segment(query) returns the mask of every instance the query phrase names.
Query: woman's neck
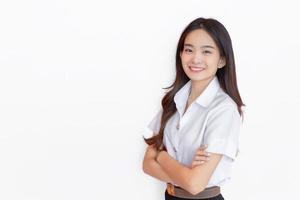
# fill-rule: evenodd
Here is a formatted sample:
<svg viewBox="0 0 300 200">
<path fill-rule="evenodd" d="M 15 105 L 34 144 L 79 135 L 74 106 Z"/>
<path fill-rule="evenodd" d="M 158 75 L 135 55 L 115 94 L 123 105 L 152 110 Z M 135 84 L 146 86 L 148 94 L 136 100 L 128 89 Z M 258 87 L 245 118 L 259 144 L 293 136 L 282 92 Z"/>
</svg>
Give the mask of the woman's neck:
<svg viewBox="0 0 300 200">
<path fill-rule="evenodd" d="M 189 102 L 195 101 L 194 100 L 198 97 L 199 97 L 208 85 L 210 82 L 214 77 L 215 76 L 211 77 L 210 77 L 204 80 L 198 81 L 193 81 L 192 79 L 191 84 L 191 90 L 189 98 Z"/>
</svg>

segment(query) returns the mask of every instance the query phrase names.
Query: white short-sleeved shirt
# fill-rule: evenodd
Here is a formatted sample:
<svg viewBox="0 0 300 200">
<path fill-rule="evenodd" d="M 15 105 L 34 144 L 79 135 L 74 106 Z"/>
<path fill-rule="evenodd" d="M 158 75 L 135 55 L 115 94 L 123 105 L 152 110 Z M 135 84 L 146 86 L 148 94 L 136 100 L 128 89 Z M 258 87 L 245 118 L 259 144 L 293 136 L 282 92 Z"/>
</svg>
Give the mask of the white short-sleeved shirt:
<svg viewBox="0 0 300 200">
<path fill-rule="evenodd" d="M 185 113 L 184 112 L 189 94 L 191 89 L 191 81 L 187 82 L 176 94 L 174 98 L 176 105 L 177 111 L 167 122 L 164 132 L 163 142 L 170 156 L 171 156 L 185 166 L 190 166 L 197 149 L 203 144 L 208 144 L 207 152 L 223 154 L 222 158 L 212 175 L 208 183 L 207 187 L 220 186 L 230 179 L 232 164 L 238 153 L 239 134 L 242 121 L 238 111 L 236 103 L 221 89 L 217 77 L 215 76 L 198 98 L 192 102 Z M 156 134 L 159 131 L 162 108 L 155 116 L 147 127 Z"/>
</svg>

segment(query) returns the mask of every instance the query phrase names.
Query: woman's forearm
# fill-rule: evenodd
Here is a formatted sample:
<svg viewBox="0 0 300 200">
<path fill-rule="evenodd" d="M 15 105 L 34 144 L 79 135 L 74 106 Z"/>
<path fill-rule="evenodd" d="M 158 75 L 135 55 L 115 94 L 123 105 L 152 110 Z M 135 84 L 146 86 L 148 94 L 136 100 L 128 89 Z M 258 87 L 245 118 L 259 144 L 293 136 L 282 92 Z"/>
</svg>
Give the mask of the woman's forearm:
<svg viewBox="0 0 300 200">
<path fill-rule="evenodd" d="M 173 183 L 173 181 L 171 179 L 163 169 L 157 161 L 153 158 L 148 158 L 143 161 L 143 171 L 147 174 L 155 178 L 167 183 Z"/>
<path fill-rule="evenodd" d="M 171 157 L 166 151 L 161 151 L 157 157 L 157 161 L 156 161 L 161 168 L 165 171 L 170 178 L 180 186 L 185 189 L 189 187 L 188 185 L 188 181 L 191 173 L 191 168 L 183 165 L 181 164 L 176 160 Z"/>
</svg>

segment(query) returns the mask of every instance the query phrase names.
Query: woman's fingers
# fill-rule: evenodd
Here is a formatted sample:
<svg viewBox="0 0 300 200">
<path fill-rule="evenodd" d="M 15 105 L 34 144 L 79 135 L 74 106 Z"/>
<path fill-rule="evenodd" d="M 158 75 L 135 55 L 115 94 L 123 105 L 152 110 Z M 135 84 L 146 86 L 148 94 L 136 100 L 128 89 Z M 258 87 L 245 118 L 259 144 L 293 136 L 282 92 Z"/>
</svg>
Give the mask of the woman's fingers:
<svg viewBox="0 0 300 200">
<path fill-rule="evenodd" d="M 195 155 L 198 155 L 209 156 L 210 154 L 204 150 L 208 147 L 206 146 L 202 146 L 197 150 Z"/>
<path fill-rule="evenodd" d="M 207 145 L 203 145 L 198 148 L 200 149 L 197 149 L 196 154 L 195 152 L 194 158 L 191 165 L 193 166 L 191 167 L 195 167 L 196 166 L 201 165 L 208 161 L 209 159 L 210 154 L 209 153 L 205 151 L 208 146 Z"/>
<path fill-rule="evenodd" d="M 192 163 L 192 168 L 203 164 L 206 162 L 202 160 L 200 161 L 198 161 L 194 160 Z"/>
<path fill-rule="evenodd" d="M 210 156 L 210 153 L 206 152 L 207 151 L 198 150 L 195 155 L 196 156 Z"/>
<path fill-rule="evenodd" d="M 201 145 L 198 150 L 205 150 L 208 146 L 206 143 L 205 145 Z"/>
<path fill-rule="evenodd" d="M 195 156 L 194 160 L 197 161 L 208 161 L 209 160 L 209 156 L 197 156 L 199 155 Z"/>
<path fill-rule="evenodd" d="M 192 167 L 193 167 L 204 164 L 205 162 L 209 161 L 209 156 L 202 156 L 204 155 L 200 156 L 196 155 L 194 158 L 194 160 L 192 162 Z"/>
<path fill-rule="evenodd" d="M 210 154 L 204 150 L 209 146 L 205 145 L 202 145 L 197 151 L 192 162 L 192 167 L 193 167 L 203 164 L 209 160 L 209 158 Z"/>
</svg>

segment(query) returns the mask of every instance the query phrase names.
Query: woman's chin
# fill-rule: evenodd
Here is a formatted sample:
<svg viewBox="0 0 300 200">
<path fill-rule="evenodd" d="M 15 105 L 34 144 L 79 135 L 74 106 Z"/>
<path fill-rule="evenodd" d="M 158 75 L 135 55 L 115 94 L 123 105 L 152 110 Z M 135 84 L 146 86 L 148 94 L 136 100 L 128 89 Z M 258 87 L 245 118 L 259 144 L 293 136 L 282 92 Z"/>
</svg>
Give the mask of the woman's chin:
<svg viewBox="0 0 300 200">
<path fill-rule="evenodd" d="M 188 76 L 191 81 L 198 82 L 205 81 L 212 78 L 214 76 L 198 76 L 188 75 Z"/>
</svg>

